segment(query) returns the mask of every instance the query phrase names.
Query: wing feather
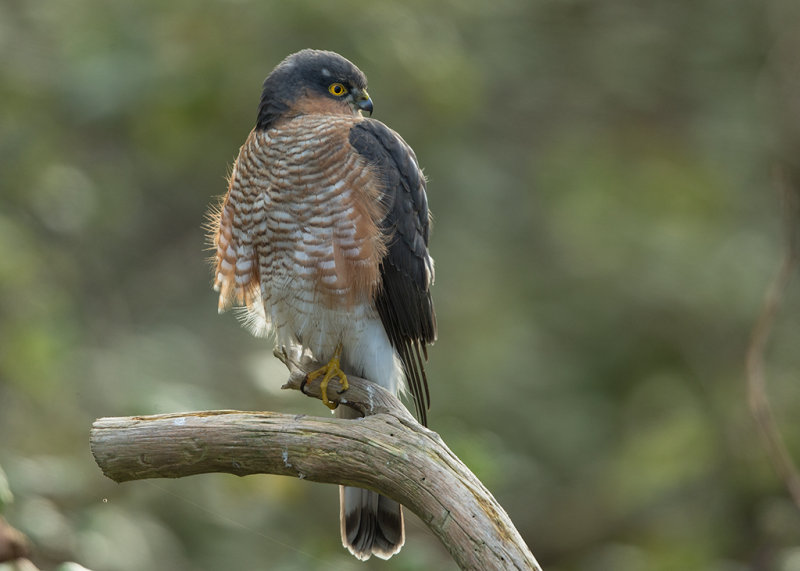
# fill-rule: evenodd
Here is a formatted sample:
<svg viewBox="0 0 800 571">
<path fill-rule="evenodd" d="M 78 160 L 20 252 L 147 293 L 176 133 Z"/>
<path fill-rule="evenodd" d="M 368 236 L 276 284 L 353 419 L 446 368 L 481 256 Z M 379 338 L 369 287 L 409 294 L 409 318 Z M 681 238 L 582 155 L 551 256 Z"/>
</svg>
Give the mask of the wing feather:
<svg viewBox="0 0 800 571">
<path fill-rule="evenodd" d="M 434 279 L 434 265 L 428 251 L 430 220 L 427 201 L 425 180 L 413 151 L 398 134 L 379 121 L 364 119 L 351 128 L 349 139 L 351 146 L 373 166 L 381 176 L 382 200 L 385 214 L 379 226 L 387 241 L 387 252 L 380 265 L 381 283 L 375 295 L 376 307 L 388 336 L 403 364 L 405 374 L 421 423 L 426 424 L 430 398 L 424 363 L 427 358 L 427 345 L 436 340 L 436 320 L 430 289 Z"/>
</svg>

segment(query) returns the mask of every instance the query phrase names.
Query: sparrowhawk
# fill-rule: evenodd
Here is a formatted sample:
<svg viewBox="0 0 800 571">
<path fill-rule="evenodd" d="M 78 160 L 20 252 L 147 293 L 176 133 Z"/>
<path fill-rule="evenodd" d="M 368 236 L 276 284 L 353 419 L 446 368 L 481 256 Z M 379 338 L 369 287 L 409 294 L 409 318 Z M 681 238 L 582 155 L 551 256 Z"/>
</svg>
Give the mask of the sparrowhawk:
<svg viewBox="0 0 800 571">
<path fill-rule="evenodd" d="M 425 180 L 413 151 L 397 133 L 379 121 L 363 117 L 361 111 L 373 113 L 365 76 L 354 64 L 334 52 L 307 49 L 286 57 L 265 79 L 256 125 L 241 148 L 233 167 L 224 201 L 214 215 L 213 238 L 216 251 L 215 289 L 219 292 L 220 312 L 233 305 L 244 305 L 247 323 L 256 331 L 274 334 L 277 345 L 304 350 L 325 366 L 308 377 L 321 377 L 324 398 L 328 380 L 337 376 L 345 387 L 347 373 L 363 377 L 397 394 L 405 385 L 411 392 L 420 421 L 425 425 L 429 396 L 423 364 L 427 357 L 426 346 L 436 339 L 436 322 L 430 291 L 434 278 L 434 263 L 427 249 L 430 226 Z M 375 555 L 388 559 L 405 543 L 401 505 L 370 490 L 340 487 L 342 543 L 360 560 Z M 343 419 L 359 416 L 354 410 L 340 406 L 335 413 Z"/>
</svg>

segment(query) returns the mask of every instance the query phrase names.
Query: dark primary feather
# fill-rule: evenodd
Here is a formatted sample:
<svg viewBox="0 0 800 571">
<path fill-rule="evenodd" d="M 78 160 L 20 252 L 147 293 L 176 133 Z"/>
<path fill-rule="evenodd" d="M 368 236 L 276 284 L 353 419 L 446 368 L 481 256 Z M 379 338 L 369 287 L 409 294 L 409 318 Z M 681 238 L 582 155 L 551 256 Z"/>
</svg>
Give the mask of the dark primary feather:
<svg viewBox="0 0 800 571">
<path fill-rule="evenodd" d="M 383 180 L 383 202 L 387 212 L 381 223 L 381 229 L 388 237 L 388 251 L 381 264 L 382 285 L 376 296 L 376 305 L 388 337 L 400 356 L 421 423 L 425 426 L 430 399 L 423 360 L 427 358 L 426 345 L 436 340 L 436 320 L 429 289 L 433 271 L 427 250 L 430 223 L 425 190 L 425 181 L 412 150 L 399 135 L 378 121 L 364 119 L 351 129 L 349 139 L 351 145 L 379 171 Z"/>
</svg>

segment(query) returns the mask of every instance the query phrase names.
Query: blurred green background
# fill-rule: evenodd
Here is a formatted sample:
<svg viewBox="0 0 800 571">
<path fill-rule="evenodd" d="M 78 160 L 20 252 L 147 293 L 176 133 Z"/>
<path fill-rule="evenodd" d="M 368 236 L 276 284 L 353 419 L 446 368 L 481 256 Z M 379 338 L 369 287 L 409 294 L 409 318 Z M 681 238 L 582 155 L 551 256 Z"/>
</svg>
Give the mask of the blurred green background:
<svg viewBox="0 0 800 571">
<path fill-rule="evenodd" d="M 252 338 L 230 314 L 218 316 L 202 226 L 207 205 L 226 190 L 225 175 L 254 122 L 262 79 L 283 57 L 306 46 L 339 51 L 368 75 L 377 118 L 400 131 L 424 165 L 435 222 L 431 245 L 437 268 L 435 291 L 440 339 L 430 352 L 431 424 L 502 502 L 538 559 L 549 570 L 800 569 L 800 517 L 769 463 L 747 411 L 743 365 L 750 329 L 782 252 L 781 208 L 774 177 L 775 164 L 797 165 L 800 108 L 800 4 L 795 0 L 709 0 L 646 2 L 631 0 L 452 0 L 445 2 L 68 0 L 57 2 L 6 0 L 0 3 L 0 462 L 14 496 L 2 514 L 34 541 L 34 561 L 45 570 L 70 559 L 95 570 L 454 569 L 448 555 L 414 515 L 407 516 L 409 536 L 403 552 L 388 562 L 357 563 L 339 545 L 337 489 L 282 477 L 211 475 L 117 484 L 102 477 L 88 450 L 88 430 L 95 417 L 220 408 L 326 414 L 321 404 L 277 389 L 286 376 L 266 341 Z M 795 281 L 769 347 L 770 397 L 791 451 L 800 458 L 799 291 Z"/>
</svg>

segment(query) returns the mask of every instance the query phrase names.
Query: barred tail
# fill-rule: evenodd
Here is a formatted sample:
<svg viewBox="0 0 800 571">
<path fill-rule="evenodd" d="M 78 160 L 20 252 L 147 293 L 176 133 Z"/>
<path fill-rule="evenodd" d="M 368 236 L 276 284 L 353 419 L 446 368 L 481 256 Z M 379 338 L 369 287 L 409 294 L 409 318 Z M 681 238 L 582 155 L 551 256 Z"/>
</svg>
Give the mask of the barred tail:
<svg viewBox="0 0 800 571">
<path fill-rule="evenodd" d="M 340 486 L 340 523 L 342 543 L 359 560 L 367 560 L 373 555 L 386 560 L 399 551 L 405 540 L 402 506 L 395 501 L 371 491 L 359 488 Z M 346 418 L 359 416 L 357 412 L 343 405 L 336 409 L 337 416 Z"/>
</svg>

